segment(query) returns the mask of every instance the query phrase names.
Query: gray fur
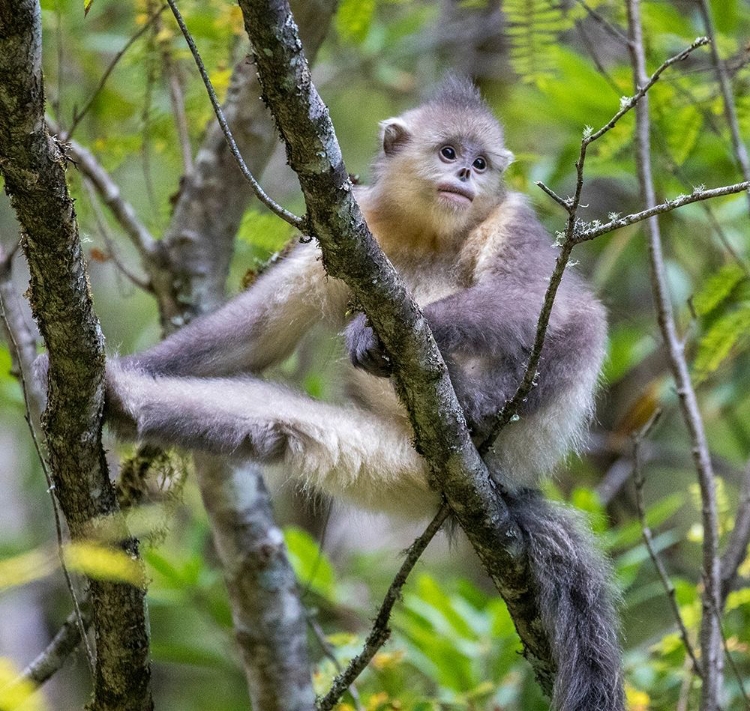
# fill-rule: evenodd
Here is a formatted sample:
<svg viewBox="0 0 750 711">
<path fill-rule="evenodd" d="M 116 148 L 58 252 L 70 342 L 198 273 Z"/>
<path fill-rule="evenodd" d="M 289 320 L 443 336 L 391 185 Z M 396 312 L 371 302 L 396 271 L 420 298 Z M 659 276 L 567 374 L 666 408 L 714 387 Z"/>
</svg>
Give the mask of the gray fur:
<svg viewBox="0 0 750 711">
<path fill-rule="evenodd" d="M 413 432 L 389 380 L 390 359 L 363 314 L 352 318 L 344 334 L 351 363 L 346 375 L 356 407 L 333 407 L 254 377 L 292 352 L 305 332 L 317 322 L 343 328 L 349 295 L 343 283 L 325 277 L 316 245 L 302 243 L 244 293 L 210 316 L 197 320 L 146 353 L 121 359 L 108 368 L 108 417 L 122 435 L 280 465 L 304 487 L 320 489 L 367 507 L 420 518 L 433 512 L 438 496 L 428 488 L 425 464 L 412 448 Z M 452 77 L 423 106 L 383 124 L 374 185 L 357 189 L 357 197 L 372 231 L 422 307 L 442 353 L 475 440 L 483 440 L 496 413 L 514 393 L 528 358 L 555 255 L 548 236 L 522 197 L 504 190 L 500 177 L 512 156 L 504 147 L 502 129 L 470 82 Z M 508 493 L 508 504 L 524 534 L 543 623 L 549 635 L 558 669 L 553 704 L 556 711 L 621 711 L 624 706 L 610 570 L 575 516 L 530 491 L 577 443 L 589 419 L 605 342 L 604 310 L 581 279 L 569 269 L 560 286 L 539 368 L 539 382 L 520 411 L 520 420 L 505 429 L 486 459 L 492 475 Z M 439 150 L 447 144 L 455 147 L 456 160 L 443 160 Z M 467 190 L 463 198 L 445 194 L 445 185 Z M 486 169 L 476 168 L 478 156 L 487 159 Z"/>
<path fill-rule="evenodd" d="M 587 525 L 580 514 L 560 505 L 545 501 L 539 491 L 523 490 L 505 498 L 525 538 L 538 600 L 545 626 L 549 630 L 557 669 L 553 697 L 554 711 L 616 711 L 624 709 L 623 684 L 614 600 L 618 598 L 613 584 L 614 574 L 610 565 L 599 551 Z"/>
</svg>

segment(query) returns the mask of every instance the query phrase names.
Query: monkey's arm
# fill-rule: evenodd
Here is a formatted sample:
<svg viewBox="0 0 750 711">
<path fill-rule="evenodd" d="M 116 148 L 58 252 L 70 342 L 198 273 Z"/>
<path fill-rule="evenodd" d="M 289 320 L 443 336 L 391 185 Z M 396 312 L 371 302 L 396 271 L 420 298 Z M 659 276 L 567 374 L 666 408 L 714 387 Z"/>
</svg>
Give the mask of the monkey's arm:
<svg viewBox="0 0 750 711">
<path fill-rule="evenodd" d="M 343 316 L 348 293 L 342 282 L 327 279 L 320 258 L 319 250 L 315 244 L 299 244 L 290 254 L 263 274 L 249 290 L 237 296 L 213 314 L 199 318 L 147 351 L 119 359 L 119 365 L 155 375 L 210 377 L 243 372 L 257 373 L 282 360 L 292 352 L 304 334 L 315 324 L 324 320 L 335 320 Z"/>
</svg>

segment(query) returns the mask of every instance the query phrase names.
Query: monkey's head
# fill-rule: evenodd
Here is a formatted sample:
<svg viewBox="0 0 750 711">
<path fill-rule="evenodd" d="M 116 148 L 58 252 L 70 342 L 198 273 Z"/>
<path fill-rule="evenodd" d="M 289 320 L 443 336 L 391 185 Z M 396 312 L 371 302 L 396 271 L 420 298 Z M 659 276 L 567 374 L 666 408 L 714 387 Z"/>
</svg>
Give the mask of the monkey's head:
<svg viewBox="0 0 750 711">
<path fill-rule="evenodd" d="M 374 165 L 375 187 L 379 194 L 387 197 L 388 203 L 413 220 L 418 219 L 440 235 L 455 235 L 463 233 L 484 219 L 501 198 L 502 174 L 513 158 L 512 153 L 505 148 L 502 128 L 470 80 L 449 77 L 424 105 L 381 123 L 381 149 Z"/>
</svg>

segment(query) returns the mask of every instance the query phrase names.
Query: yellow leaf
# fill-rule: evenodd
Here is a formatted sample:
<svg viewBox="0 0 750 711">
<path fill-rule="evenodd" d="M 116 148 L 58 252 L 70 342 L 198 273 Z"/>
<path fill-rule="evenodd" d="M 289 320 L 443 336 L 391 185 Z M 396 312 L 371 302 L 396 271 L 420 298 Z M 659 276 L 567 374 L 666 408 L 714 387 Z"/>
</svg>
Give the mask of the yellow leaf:
<svg viewBox="0 0 750 711">
<path fill-rule="evenodd" d="M 84 16 L 87 16 L 89 11 L 90 10 L 93 3 L 93 0 L 84 0 Z"/>
<path fill-rule="evenodd" d="M 745 588 L 729 593 L 727 599 L 726 608 L 728 612 L 750 603 L 750 588 Z"/>
<path fill-rule="evenodd" d="M 650 698 L 647 693 L 629 685 L 626 685 L 626 694 L 627 706 L 629 711 L 648 711 L 650 702 Z"/>
<path fill-rule="evenodd" d="M 0 561 L 0 591 L 14 587 L 17 587 L 42 578 L 50 574 L 55 568 L 55 560 L 49 553 L 42 550 L 37 549 L 29 552 Z"/>
<path fill-rule="evenodd" d="M 218 31 L 228 31 L 235 36 L 243 36 L 245 31 L 243 16 L 239 5 L 235 4 L 222 6 L 220 12 L 215 21 L 215 26 Z"/>
<path fill-rule="evenodd" d="M 20 672 L 9 659 L 0 657 L 0 711 L 45 711 L 44 696 L 35 694 L 37 687 L 31 682 L 27 680 L 19 680 Z"/>
<path fill-rule="evenodd" d="M 404 656 L 404 652 L 402 651 L 388 652 L 381 652 L 375 655 L 372 661 L 372 666 L 378 671 L 382 671 L 386 669 L 396 667 L 402 660 Z"/>
<path fill-rule="evenodd" d="M 222 100 L 226 93 L 230 82 L 231 74 L 231 68 L 220 68 L 210 74 L 211 81 L 219 99 Z"/>
<path fill-rule="evenodd" d="M 98 543 L 81 541 L 68 544 L 63 551 L 66 564 L 71 568 L 93 578 L 118 581 L 129 583 L 135 586 L 142 586 L 144 582 L 144 576 L 141 564 L 123 550 L 106 546 Z"/>
</svg>

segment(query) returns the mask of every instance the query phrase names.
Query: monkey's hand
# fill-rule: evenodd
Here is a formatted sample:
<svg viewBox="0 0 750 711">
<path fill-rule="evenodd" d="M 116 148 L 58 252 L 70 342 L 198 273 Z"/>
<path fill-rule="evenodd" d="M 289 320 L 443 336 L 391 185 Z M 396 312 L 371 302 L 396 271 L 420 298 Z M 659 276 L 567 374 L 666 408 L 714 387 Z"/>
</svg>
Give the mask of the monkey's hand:
<svg viewBox="0 0 750 711">
<path fill-rule="evenodd" d="M 360 312 L 351 322 L 345 330 L 346 344 L 351 362 L 354 366 L 378 377 L 389 377 L 392 373 L 392 364 L 379 338 L 368 324 L 366 315 Z"/>
</svg>

